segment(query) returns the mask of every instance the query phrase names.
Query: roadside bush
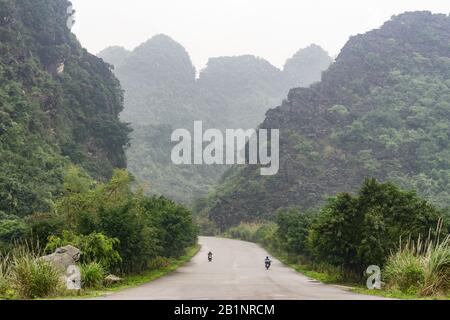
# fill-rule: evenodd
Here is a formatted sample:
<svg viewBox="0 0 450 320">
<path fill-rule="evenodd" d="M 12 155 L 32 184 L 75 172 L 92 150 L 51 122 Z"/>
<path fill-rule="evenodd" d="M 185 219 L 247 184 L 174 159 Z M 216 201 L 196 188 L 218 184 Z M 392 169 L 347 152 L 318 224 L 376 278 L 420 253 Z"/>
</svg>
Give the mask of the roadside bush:
<svg viewBox="0 0 450 320">
<path fill-rule="evenodd" d="M 38 259 L 37 255 L 27 251 L 26 249 L 20 249 L 12 253 L 11 260 L 11 267 L 10 272 L 11 286 L 21 299 L 30 299 L 46 297 L 55 293 L 58 289 L 60 283 L 58 271 L 50 264 L 42 260 Z"/>
<path fill-rule="evenodd" d="M 243 223 L 226 231 L 223 235 L 227 237 L 260 244 L 268 249 L 273 250 L 278 250 L 279 244 L 279 240 L 277 236 L 277 232 L 278 228 L 277 224 L 272 222 L 265 223 Z"/>
<path fill-rule="evenodd" d="M 257 230 L 254 236 L 255 240 L 260 244 L 270 249 L 276 249 L 279 247 L 279 243 L 278 239 L 276 235 L 278 228 L 277 224 L 273 223 L 265 223 L 260 226 Z"/>
<path fill-rule="evenodd" d="M 225 236 L 236 239 L 239 239 L 245 241 L 253 242 L 257 242 L 256 235 L 257 231 L 259 230 L 262 225 L 261 224 L 253 223 L 241 223 L 241 224 L 235 227 L 229 229 L 225 234 Z"/>
<path fill-rule="evenodd" d="M 28 230 L 27 226 L 22 220 L 18 219 L 13 219 L 9 220 L 0 220 L 0 241 L 7 243 L 12 243 L 18 241 L 24 240 L 26 234 Z"/>
<path fill-rule="evenodd" d="M 302 213 L 295 209 L 291 209 L 288 211 L 278 211 L 277 223 L 279 227 L 277 232 L 277 236 L 283 250 L 290 254 L 303 255 L 307 255 L 309 229 L 311 225 L 311 215 L 309 214 Z"/>
<path fill-rule="evenodd" d="M 45 253 L 52 253 L 59 247 L 70 245 L 74 246 L 81 250 L 82 254 L 81 255 L 80 262 L 85 264 L 93 262 L 98 262 L 109 271 L 114 266 L 119 265 L 122 261 L 121 257 L 116 248 L 118 248 L 120 241 L 116 238 L 110 238 L 101 233 L 95 232 L 88 235 L 78 235 L 64 230 L 62 237 L 50 236 L 49 241 L 45 249 Z"/>
<path fill-rule="evenodd" d="M 163 197 L 154 197 L 150 198 L 144 198 L 139 202 L 149 222 L 149 224 L 156 232 L 158 243 L 161 247 L 160 256 L 171 257 L 176 257 L 184 254 L 186 248 L 196 244 L 198 237 L 198 227 L 194 224 L 192 213 L 185 207 Z"/>
<path fill-rule="evenodd" d="M 364 270 L 370 265 L 376 265 L 383 266 L 391 251 L 397 247 L 399 238 L 409 236 L 413 239 L 417 239 L 422 234 L 428 234 L 431 228 L 435 227 L 442 216 L 442 212 L 426 201 L 418 197 L 415 192 L 401 190 L 391 183 L 380 184 L 374 179 L 366 179 L 357 195 L 342 193 L 331 199 L 311 225 L 308 242 L 315 260 L 328 263 L 334 266 L 342 267 L 344 274 L 357 274 L 362 275 Z M 432 235 L 436 236 L 434 230 Z"/>
<path fill-rule="evenodd" d="M 157 230 L 150 225 L 140 209 L 131 202 L 122 207 L 110 209 L 102 208 L 99 213 L 100 229 L 109 237 L 117 238 L 119 241 L 117 248 L 122 260 L 117 271 L 124 273 L 131 273 L 140 272 L 146 269 L 150 260 L 160 255 L 161 248 Z"/>
<path fill-rule="evenodd" d="M 156 257 L 149 262 L 148 268 L 151 270 L 156 270 L 164 268 L 170 266 L 171 263 L 169 259 L 164 257 Z"/>
<path fill-rule="evenodd" d="M 216 224 L 211 220 L 207 217 L 199 216 L 195 216 L 196 224 L 197 224 L 199 228 L 200 234 L 204 236 L 216 236 L 220 234 L 220 231 Z"/>
<path fill-rule="evenodd" d="M 89 263 L 81 265 L 81 274 L 82 284 L 83 288 L 95 289 L 102 288 L 103 284 L 106 274 L 104 267 L 100 263 L 94 262 Z"/>
</svg>

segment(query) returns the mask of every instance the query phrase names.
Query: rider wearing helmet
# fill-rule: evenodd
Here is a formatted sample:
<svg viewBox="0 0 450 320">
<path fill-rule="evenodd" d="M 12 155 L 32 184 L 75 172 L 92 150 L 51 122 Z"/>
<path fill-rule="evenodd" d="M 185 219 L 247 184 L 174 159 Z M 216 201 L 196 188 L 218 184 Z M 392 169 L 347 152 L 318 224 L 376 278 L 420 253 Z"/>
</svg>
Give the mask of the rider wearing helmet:
<svg viewBox="0 0 450 320">
<path fill-rule="evenodd" d="M 271 261 L 272 262 L 270 258 L 267 256 L 265 260 L 265 263 L 266 269 L 269 269 L 271 265 Z"/>
</svg>

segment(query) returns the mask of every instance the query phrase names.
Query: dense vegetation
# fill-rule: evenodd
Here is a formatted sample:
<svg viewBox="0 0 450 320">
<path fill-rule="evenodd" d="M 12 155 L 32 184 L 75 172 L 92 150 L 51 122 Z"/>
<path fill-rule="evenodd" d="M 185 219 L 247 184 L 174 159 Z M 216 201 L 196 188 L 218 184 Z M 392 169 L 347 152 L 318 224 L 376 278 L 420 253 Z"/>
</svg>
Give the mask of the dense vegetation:
<svg viewBox="0 0 450 320">
<path fill-rule="evenodd" d="M 84 50 L 66 25 L 68 0 L 35 1 L 27 0 L 0 0 L 0 297 L 36 298 L 54 294 L 61 290 L 60 271 L 38 257 L 53 252 L 56 248 L 71 244 L 82 251 L 80 263 L 83 285 L 94 288 L 103 285 L 105 276 L 112 272 L 120 275 L 140 272 L 166 264 L 170 259 L 184 254 L 186 248 L 196 243 L 197 233 L 190 211 L 166 198 L 145 196 L 143 189 L 136 186 L 131 175 L 125 170 L 126 162 L 124 149 L 128 144 L 129 127 L 118 119 L 123 107 L 123 93 L 119 82 L 111 71 L 111 66 Z"/>
<path fill-rule="evenodd" d="M 450 96 L 450 19 L 447 15 L 424 12 L 414 12 L 395 16 L 379 29 L 350 38 L 334 64 L 323 74 L 322 81 L 307 88 L 292 89 L 282 106 L 268 112 L 262 128 L 279 128 L 281 132 L 281 161 L 279 174 L 271 177 L 260 176 L 258 168 L 251 166 L 236 168 L 226 174 L 225 180 L 208 201 L 203 201 L 203 210 L 209 213 L 210 218 L 222 228 L 236 225 L 243 221 L 249 222 L 275 218 L 274 213 L 281 208 L 297 207 L 304 210 L 320 206 L 328 196 L 347 191 L 355 191 L 366 177 L 375 177 L 383 181 L 391 180 L 405 189 L 413 189 L 440 207 L 448 207 L 450 203 L 450 164 L 449 160 Z"/>
<path fill-rule="evenodd" d="M 68 1 L 62 0 L 39 1 L 23 0 L 0 0 L 0 213 L 14 214 L 22 217 L 38 211 L 48 211 L 51 207 L 53 198 L 60 193 L 65 169 L 71 162 L 83 166 L 94 178 L 103 179 L 110 178 L 114 168 L 127 166 L 123 147 L 128 143 L 128 127 L 119 121 L 118 116 L 124 106 L 120 84 L 102 60 L 86 52 L 66 26 Z"/>
<path fill-rule="evenodd" d="M 192 129 L 194 120 L 203 120 L 205 128 L 253 128 L 263 121 L 265 112 L 271 107 L 278 104 L 292 86 L 306 86 L 320 79 L 321 72 L 329 66 L 332 60 L 319 46 L 312 46 L 302 50 L 287 62 L 283 71 L 279 70 L 263 59 L 248 55 L 244 56 L 212 58 L 196 80 L 196 72 L 187 52 L 181 45 L 164 35 L 157 35 L 131 52 L 119 47 L 113 47 L 106 49 L 99 54 L 104 60 L 115 65 L 115 71 L 125 90 L 125 109 L 121 117 L 132 124 L 134 131 L 131 136 L 131 146 L 127 153 L 129 169 L 139 180 L 150 184 L 150 192 L 164 195 L 185 203 L 206 195 L 217 182 L 226 169 L 225 167 L 195 166 L 174 166 L 170 160 L 171 149 L 170 136 L 172 131 L 177 128 Z"/>
<path fill-rule="evenodd" d="M 265 224 L 242 224 L 227 231 L 228 236 L 258 242 L 262 244 L 291 263 L 305 265 L 310 268 L 328 273 L 336 281 L 362 281 L 366 268 L 371 265 L 383 267 L 383 279 L 389 288 L 399 289 L 408 293 L 419 293 L 424 295 L 441 294 L 446 292 L 450 278 L 450 254 L 448 240 L 450 223 L 448 214 L 417 196 L 415 192 L 401 190 L 391 183 L 382 184 L 373 179 L 366 179 L 357 194 L 341 193 L 329 199 L 325 205 L 317 211 L 303 212 L 294 208 L 278 211 L 275 223 Z"/>
<path fill-rule="evenodd" d="M 183 255 L 186 249 L 197 242 L 197 229 L 193 222 L 191 213 L 185 208 L 161 197 L 146 197 L 142 190 L 132 191 L 130 174 L 124 170 L 116 170 L 111 180 L 105 183 L 94 182 L 82 169 L 72 166 L 64 178 L 64 195 L 57 200 L 53 210 L 46 214 L 35 214 L 24 220 L 12 216 L 0 221 L 0 247 L 2 251 L 0 260 L 6 274 L 0 281 L 13 281 L 11 277 L 17 276 L 14 269 L 14 265 L 8 264 L 8 260 L 15 261 L 28 272 L 30 265 L 36 268 L 49 268 L 40 262 L 31 262 L 36 254 L 51 253 L 57 248 L 68 245 L 72 245 L 80 249 L 82 253 L 80 261 L 86 287 L 94 287 L 103 285 L 106 273 L 127 274 L 141 272 L 158 266 L 166 259 Z M 17 255 L 16 251 L 24 248 L 33 248 L 32 254 Z M 36 277 L 46 276 L 42 272 L 36 271 Z M 31 275 L 28 284 L 35 278 Z M 21 288 L 27 284 L 21 284 Z"/>
</svg>

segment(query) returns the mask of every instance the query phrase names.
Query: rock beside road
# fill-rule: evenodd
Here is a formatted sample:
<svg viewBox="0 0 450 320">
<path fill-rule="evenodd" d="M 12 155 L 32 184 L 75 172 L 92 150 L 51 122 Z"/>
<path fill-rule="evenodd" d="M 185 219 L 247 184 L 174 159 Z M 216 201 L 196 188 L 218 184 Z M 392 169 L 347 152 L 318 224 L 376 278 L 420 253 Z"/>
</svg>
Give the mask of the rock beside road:
<svg viewBox="0 0 450 320">
<path fill-rule="evenodd" d="M 123 281 L 123 278 L 121 278 L 117 276 L 110 274 L 104 280 L 106 285 L 113 285 L 119 283 Z"/>
<path fill-rule="evenodd" d="M 68 267 L 75 264 L 80 259 L 81 251 L 77 248 L 73 246 L 69 245 L 68 246 L 57 248 L 54 253 L 40 258 L 44 261 L 48 262 L 54 266 L 60 273 L 65 275 Z"/>
</svg>

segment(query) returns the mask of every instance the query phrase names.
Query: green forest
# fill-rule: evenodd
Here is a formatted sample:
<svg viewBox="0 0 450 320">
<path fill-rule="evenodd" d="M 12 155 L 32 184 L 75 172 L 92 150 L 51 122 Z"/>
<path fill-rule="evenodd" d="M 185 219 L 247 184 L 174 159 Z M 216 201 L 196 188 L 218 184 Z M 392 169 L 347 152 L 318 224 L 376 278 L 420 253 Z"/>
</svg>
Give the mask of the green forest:
<svg viewBox="0 0 450 320">
<path fill-rule="evenodd" d="M 127 165 L 125 150 L 129 145 L 130 126 L 118 118 L 123 109 L 123 91 L 110 66 L 84 49 L 66 26 L 66 11 L 70 3 L 64 0 L 37 1 L 27 0 L 0 0 L 0 298 L 34 298 L 62 294 L 58 272 L 37 257 L 52 253 L 58 248 L 71 245 L 81 250 L 80 267 L 85 288 L 103 287 L 105 277 L 112 273 L 119 275 L 134 274 L 168 265 L 169 259 L 184 255 L 186 249 L 197 243 L 197 230 L 190 211 L 184 207 L 162 197 L 145 197 L 145 187 L 138 187 L 132 175 L 125 170 Z"/>
</svg>

